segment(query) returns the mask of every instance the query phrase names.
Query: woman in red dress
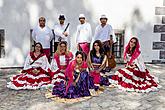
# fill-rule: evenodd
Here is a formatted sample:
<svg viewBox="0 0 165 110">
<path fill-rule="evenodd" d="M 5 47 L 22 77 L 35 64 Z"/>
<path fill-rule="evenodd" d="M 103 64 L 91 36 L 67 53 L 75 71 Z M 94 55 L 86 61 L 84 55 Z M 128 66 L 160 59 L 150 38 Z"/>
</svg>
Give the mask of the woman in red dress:
<svg viewBox="0 0 165 110">
<path fill-rule="evenodd" d="M 22 89 L 38 89 L 42 87 L 48 86 L 51 82 L 49 74 L 50 72 L 50 66 L 48 60 L 46 56 L 43 52 L 43 49 L 41 43 L 36 43 L 35 46 L 34 51 L 29 53 L 26 59 L 23 70 L 22 70 L 21 74 L 15 75 L 10 78 L 11 81 L 7 83 L 7 87 L 13 89 L 17 90 Z"/>
<path fill-rule="evenodd" d="M 58 44 L 58 48 L 54 55 L 54 58 L 51 63 L 51 71 L 52 71 L 51 75 L 52 79 L 52 83 L 56 85 L 57 83 L 58 85 L 61 81 L 65 81 L 65 74 L 64 74 L 66 69 L 69 64 L 70 61 L 72 60 L 73 56 L 72 52 L 68 51 L 67 48 L 67 42 L 65 41 L 63 41 Z"/>
</svg>

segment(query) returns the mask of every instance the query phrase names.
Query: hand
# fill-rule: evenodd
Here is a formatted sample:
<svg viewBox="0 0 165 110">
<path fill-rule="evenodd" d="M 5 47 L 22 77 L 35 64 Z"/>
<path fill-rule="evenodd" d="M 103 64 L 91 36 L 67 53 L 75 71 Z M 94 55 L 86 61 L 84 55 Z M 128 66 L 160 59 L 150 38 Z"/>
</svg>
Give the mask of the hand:
<svg viewBox="0 0 165 110">
<path fill-rule="evenodd" d="M 79 69 L 78 70 L 80 69 L 78 65 L 77 66 L 76 64 L 75 69 Z"/>
<path fill-rule="evenodd" d="M 134 68 L 132 69 L 136 68 L 136 65 L 131 65 L 131 68 Z"/>
<path fill-rule="evenodd" d="M 68 35 L 68 34 L 69 33 L 65 32 L 62 34 L 65 35 L 66 38 Z"/>
<path fill-rule="evenodd" d="M 60 72 L 65 73 L 65 70 L 60 70 Z"/>
<path fill-rule="evenodd" d="M 127 67 L 132 69 L 133 67 L 129 65 L 129 66 Z"/>
<path fill-rule="evenodd" d="M 33 73 L 37 74 L 39 71 L 36 69 L 32 70 Z"/>
<path fill-rule="evenodd" d="M 73 86 L 76 86 L 76 82 L 73 82 Z"/>
<path fill-rule="evenodd" d="M 129 67 L 128 63 L 126 63 L 125 67 Z"/>
<path fill-rule="evenodd" d="M 135 65 L 129 65 L 126 67 L 133 69 L 137 66 Z"/>
<path fill-rule="evenodd" d="M 106 75 L 104 73 L 100 72 L 100 75 L 104 77 L 106 77 Z"/>
<path fill-rule="evenodd" d="M 64 81 L 64 84 L 67 85 L 67 81 Z"/>
<path fill-rule="evenodd" d="M 110 43 L 111 46 L 113 44 L 113 40 L 110 40 L 109 44 Z"/>
</svg>

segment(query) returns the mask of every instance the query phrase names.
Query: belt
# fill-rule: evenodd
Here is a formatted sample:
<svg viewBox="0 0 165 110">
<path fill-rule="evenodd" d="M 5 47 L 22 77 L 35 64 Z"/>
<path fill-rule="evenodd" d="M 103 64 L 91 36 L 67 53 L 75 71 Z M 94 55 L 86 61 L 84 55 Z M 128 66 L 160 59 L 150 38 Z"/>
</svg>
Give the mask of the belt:
<svg viewBox="0 0 165 110">
<path fill-rule="evenodd" d="M 88 42 L 83 42 L 81 43 L 77 43 L 80 44 L 84 44 Z"/>
</svg>

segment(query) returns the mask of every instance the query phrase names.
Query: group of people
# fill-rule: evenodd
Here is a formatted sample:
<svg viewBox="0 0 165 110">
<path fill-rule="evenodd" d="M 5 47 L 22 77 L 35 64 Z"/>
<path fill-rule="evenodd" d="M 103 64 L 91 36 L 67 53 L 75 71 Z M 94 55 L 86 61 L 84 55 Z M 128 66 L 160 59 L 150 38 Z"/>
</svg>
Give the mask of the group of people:
<svg viewBox="0 0 165 110">
<path fill-rule="evenodd" d="M 105 49 L 107 49 L 107 44 L 108 44 L 110 39 L 109 37 L 111 34 L 113 43 L 117 42 L 116 41 L 116 38 L 113 30 L 111 25 L 107 24 L 108 19 L 105 15 L 101 15 L 100 20 L 101 24 L 97 26 L 95 30 L 94 37 L 92 37 L 92 31 L 91 26 L 86 20 L 86 18 L 84 14 L 80 14 L 79 17 L 80 24 L 77 27 L 76 35 L 76 39 L 77 49 L 84 52 L 87 56 L 90 50 L 90 44 L 92 41 L 99 40 L 104 44 Z M 39 20 L 39 25 L 38 25 L 33 29 L 32 34 L 32 38 L 35 42 L 39 42 L 42 44 L 44 53 L 46 54 L 49 59 L 50 53 L 50 42 L 54 37 L 54 49 L 56 52 L 58 45 L 58 43 L 62 41 L 66 41 L 68 45 L 69 50 L 70 48 L 71 43 L 70 38 L 69 27 L 69 23 L 67 24 L 65 24 L 65 16 L 62 14 L 60 14 L 58 20 L 59 18 L 59 24 L 56 24 L 53 29 L 53 32 L 46 24 L 46 20 L 44 17 L 40 17 Z"/>
<path fill-rule="evenodd" d="M 86 22 L 84 14 L 80 14 L 79 19 L 80 23 L 77 28 L 77 34 L 76 39 L 77 47 L 77 51 L 74 58 L 73 52 L 69 51 L 69 46 L 68 42 L 69 38 L 69 33 L 68 26 L 64 25 L 65 16 L 60 14 L 59 18 L 60 24 L 55 26 L 54 31 L 55 37 L 55 41 L 57 44 L 57 48 L 53 58 L 50 63 L 48 60 L 50 53 L 50 42 L 53 37 L 52 30 L 45 25 L 45 21 L 46 21 L 44 17 L 39 18 L 39 25 L 34 29 L 32 34 L 33 38 L 36 42 L 35 44 L 34 51 L 29 53 L 27 57 L 21 74 L 12 76 L 10 79 L 11 81 L 7 83 L 7 87 L 13 89 L 17 90 L 22 89 L 37 89 L 51 85 L 53 85 L 52 94 L 59 97 L 66 98 L 75 98 L 89 96 L 91 96 L 90 89 L 99 90 L 100 86 L 106 86 L 113 85 L 125 91 L 148 92 L 153 91 L 157 91 L 159 87 L 157 78 L 151 75 L 145 66 L 141 56 L 139 41 L 136 37 L 132 37 L 126 47 L 124 51 L 124 60 L 127 62 L 124 68 L 117 70 L 114 74 L 110 76 L 106 73 L 110 72 L 111 69 L 108 64 L 109 58 L 111 58 L 112 54 L 108 54 L 116 40 L 112 27 L 107 22 L 108 18 L 104 15 L 101 16 L 100 19 L 101 24 L 96 27 L 95 34 L 93 38 L 95 43 L 92 44 L 92 48 L 90 51 L 90 44 L 92 37 L 91 28 L 90 24 Z"/>
</svg>

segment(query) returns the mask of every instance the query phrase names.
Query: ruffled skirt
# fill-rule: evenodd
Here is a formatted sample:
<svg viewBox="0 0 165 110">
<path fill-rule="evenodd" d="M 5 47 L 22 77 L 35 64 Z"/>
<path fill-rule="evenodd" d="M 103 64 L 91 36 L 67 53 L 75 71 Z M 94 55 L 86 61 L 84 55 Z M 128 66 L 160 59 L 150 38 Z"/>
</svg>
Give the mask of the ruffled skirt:
<svg viewBox="0 0 165 110">
<path fill-rule="evenodd" d="M 19 90 L 20 89 L 38 89 L 42 87 L 48 86 L 50 84 L 51 86 L 51 81 L 49 76 L 45 74 L 47 73 L 42 70 L 40 70 L 40 72 L 36 74 L 32 72 L 32 70 L 29 71 L 25 72 L 27 73 L 22 73 L 18 75 L 14 75 L 11 77 L 10 78 L 11 81 L 7 83 L 7 87 L 11 89 Z"/>
<path fill-rule="evenodd" d="M 160 86 L 158 85 L 158 81 L 155 77 L 150 75 L 147 69 L 146 72 L 142 72 L 134 69 L 128 68 L 124 68 L 120 69 L 115 73 L 116 74 L 111 77 L 113 78 L 108 80 L 113 84 L 115 84 L 118 88 L 123 90 L 124 91 L 129 91 L 144 92 L 157 91 Z"/>
</svg>

